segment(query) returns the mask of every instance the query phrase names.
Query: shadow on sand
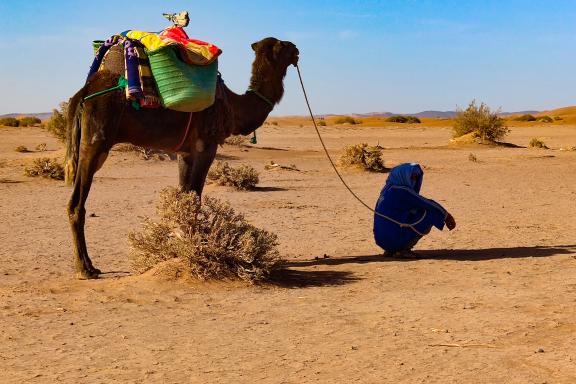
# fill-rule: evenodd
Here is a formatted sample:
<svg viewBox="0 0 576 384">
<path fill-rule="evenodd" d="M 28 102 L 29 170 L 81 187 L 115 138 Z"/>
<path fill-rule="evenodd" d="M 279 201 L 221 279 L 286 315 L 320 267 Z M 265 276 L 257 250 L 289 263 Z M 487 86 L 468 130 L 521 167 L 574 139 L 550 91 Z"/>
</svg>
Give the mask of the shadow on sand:
<svg viewBox="0 0 576 384">
<path fill-rule="evenodd" d="M 516 258 L 547 257 L 562 255 L 576 254 L 576 245 L 560 245 L 558 246 L 543 246 L 523 247 L 501 248 L 471 249 L 429 250 L 419 250 L 415 252 L 420 256 L 417 258 L 406 258 L 388 257 L 381 254 L 357 256 L 348 256 L 336 258 L 328 258 L 298 261 L 291 261 L 286 264 L 287 267 L 302 267 L 322 265 L 363 264 L 365 263 L 399 261 L 436 260 L 475 261 L 481 261 L 497 259 Z"/>
<path fill-rule="evenodd" d="M 355 282 L 359 280 L 352 272 L 344 271 L 319 271 L 297 270 L 284 268 L 275 272 L 268 283 L 272 285 L 284 288 L 305 288 L 314 287 L 337 286 L 343 285 Z"/>
</svg>

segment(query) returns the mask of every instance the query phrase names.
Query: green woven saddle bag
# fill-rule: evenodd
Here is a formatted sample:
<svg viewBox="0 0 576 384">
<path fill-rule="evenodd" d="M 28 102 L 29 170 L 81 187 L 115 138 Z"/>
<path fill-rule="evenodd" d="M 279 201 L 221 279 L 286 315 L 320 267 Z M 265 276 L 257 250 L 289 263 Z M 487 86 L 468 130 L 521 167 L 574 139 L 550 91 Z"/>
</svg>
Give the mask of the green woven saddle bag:
<svg viewBox="0 0 576 384">
<path fill-rule="evenodd" d="M 151 70 L 154 78 L 156 82 L 161 100 L 164 107 L 173 110 L 185 112 L 195 112 L 200 111 L 209 107 L 214 103 L 218 68 L 217 60 L 210 64 L 205 66 L 191 65 L 186 63 L 179 58 L 177 47 L 171 46 L 167 46 L 147 53 L 149 58 Z"/>
</svg>

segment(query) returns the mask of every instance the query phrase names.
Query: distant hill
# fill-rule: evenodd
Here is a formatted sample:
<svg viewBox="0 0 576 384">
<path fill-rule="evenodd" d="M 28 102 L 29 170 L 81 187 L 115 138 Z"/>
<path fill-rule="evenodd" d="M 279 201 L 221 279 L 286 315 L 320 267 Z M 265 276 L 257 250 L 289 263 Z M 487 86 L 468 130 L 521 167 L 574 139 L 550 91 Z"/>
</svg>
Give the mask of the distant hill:
<svg viewBox="0 0 576 384">
<path fill-rule="evenodd" d="M 354 114 L 354 116 L 361 117 L 389 117 L 394 115 L 398 115 L 413 116 L 420 118 L 441 118 L 450 119 L 455 117 L 457 113 L 456 111 L 442 111 L 429 110 L 416 113 L 403 113 L 381 112 L 376 112 L 361 114 Z M 527 114 L 538 114 L 540 111 L 520 111 L 518 112 L 501 112 L 499 115 L 503 116 Z"/>
<path fill-rule="evenodd" d="M 7 118 L 11 117 L 16 118 L 25 116 L 36 117 L 40 119 L 40 120 L 44 120 L 48 119 L 52 116 L 52 112 L 42 112 L 38 113 L 12 113 L 8 114 L 0 115 L 0 118 Z"/>
</svg>

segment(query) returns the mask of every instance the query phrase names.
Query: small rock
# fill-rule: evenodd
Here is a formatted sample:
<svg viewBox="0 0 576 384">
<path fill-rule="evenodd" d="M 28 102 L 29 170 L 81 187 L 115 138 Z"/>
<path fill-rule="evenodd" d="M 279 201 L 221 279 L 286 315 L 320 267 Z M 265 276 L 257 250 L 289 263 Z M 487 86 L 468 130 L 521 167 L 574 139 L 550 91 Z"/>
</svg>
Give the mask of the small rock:
<svg viewBox="0 0 576 384">
<path fill-rule="evenodd" d="M 537 351 L 537 353 L 543 353 L 546 351 L 542 348 L 539 348 Z"/>
</svg>

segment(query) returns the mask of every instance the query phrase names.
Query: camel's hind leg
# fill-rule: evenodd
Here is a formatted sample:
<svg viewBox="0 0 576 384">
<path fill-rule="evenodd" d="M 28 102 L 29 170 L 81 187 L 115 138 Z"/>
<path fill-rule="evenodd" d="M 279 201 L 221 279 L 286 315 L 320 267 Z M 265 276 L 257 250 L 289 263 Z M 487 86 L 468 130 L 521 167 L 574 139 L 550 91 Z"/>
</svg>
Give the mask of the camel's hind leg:
<svg viewBox="0 0 576 384">
<path fill-rule="evenodd" d="M 106 145 L 104 141 L 92 140 L 89 144 L 83 141 L 81 144 L 77 170 L 74 182 L 72 195 L 68 207 L 68 213 L 73 236 L 75 259 L 75 266 L 78 278 L 89 279 L 97 278 L 101 271 L 93 266 L 88 254 L 86 243 L 84 230 L 85 222 L 85 203 L 88 196 L 95 172 L 102 166 L 108 154 L 109 149 Z"/>
</svg>

